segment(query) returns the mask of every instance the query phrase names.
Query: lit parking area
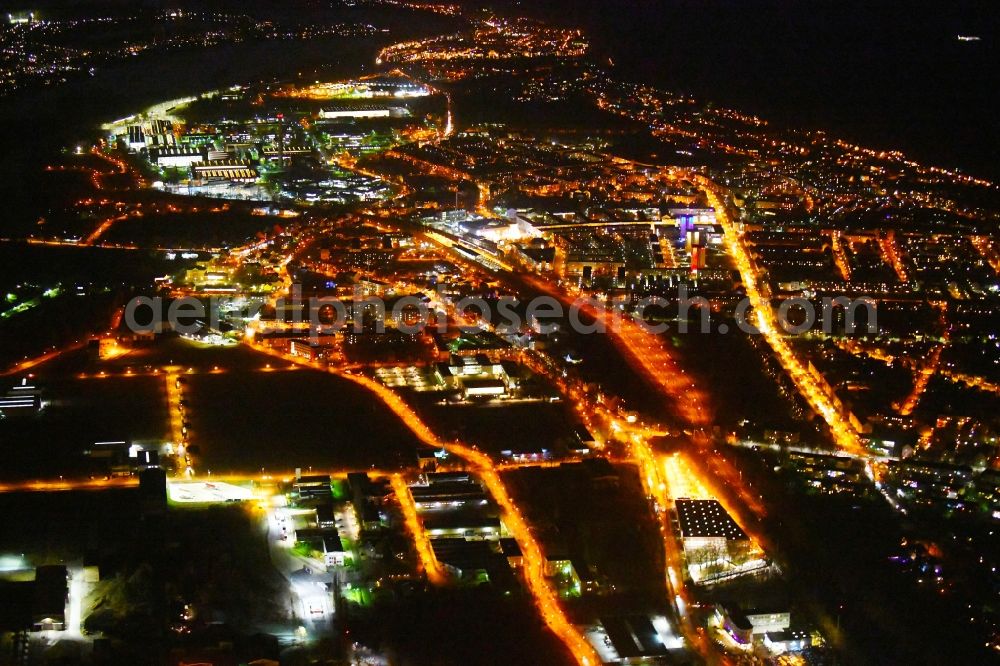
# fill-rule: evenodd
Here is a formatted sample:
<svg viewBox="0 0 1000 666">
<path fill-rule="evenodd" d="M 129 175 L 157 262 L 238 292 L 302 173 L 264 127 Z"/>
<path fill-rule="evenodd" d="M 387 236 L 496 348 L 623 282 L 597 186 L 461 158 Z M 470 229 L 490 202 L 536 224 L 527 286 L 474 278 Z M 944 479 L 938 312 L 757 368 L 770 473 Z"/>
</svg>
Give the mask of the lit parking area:
<svg viewBox="0 0 1000 666">
<path fill-rule="evenodd" d="M 618 652 L 615 650 L 603 626 L 598 623 L 587 628 L 585 635 L 588 641 L 595 650 L 600 658 L 602 663 L 618 663 L 620 659 Z"/>
<path fill-rule="evenodd" d="M 290 609 L 298 626 L 295 637 L 296 643 L 330 633 L 335 610 L 331 592 L 333 578 L 324 563 L 311 557 L 306 557 L 294 549 L 296 531 L 306 525 L 308 517 L 314 513 L 309 510 L 277 506 L 267 512 L 267 531 L 272 563 L 287 581 L 291 592 Z"/>
<path fill-rule="evenodd" d="M 429 377 L 425 369 L 414 366 L 398 367 L 383 367 L 376 369 L 375 374 L 377 379 L 386 386 L 392 388 L 410 388 L 416 391 L 426 391 L 437 390 L 442 387 Z"/>
<path fill-rule="evenodd" d="M 252 490 L 246 487 L 223 482 L 168 482 L 168 497 L 171 502 L 182 504 L 205 504 L 249 501 L 254 498 Z"/>
</svg>

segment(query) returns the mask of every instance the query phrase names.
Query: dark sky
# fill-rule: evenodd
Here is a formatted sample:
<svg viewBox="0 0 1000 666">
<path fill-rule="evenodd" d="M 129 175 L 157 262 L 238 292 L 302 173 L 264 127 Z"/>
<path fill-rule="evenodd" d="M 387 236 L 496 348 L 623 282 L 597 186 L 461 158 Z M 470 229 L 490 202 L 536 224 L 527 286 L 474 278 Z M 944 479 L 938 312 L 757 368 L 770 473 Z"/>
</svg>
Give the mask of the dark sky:
<svg viewBox="0 0 1000 666">
<path fill-rule="evenodd" d="M 996 41 L 1000 30 L 1000 4 L 992 0 L 937 0 L 926 2 L 867 0 L 535 0 L 518 5 L 567 23 L 585 25 L 600 49 L 614 55 L 618 75 L 653 81 L 790 124 L 831 129 L 882 147 L 903 148 L 925 161 L 950 166 L 958 165 L 1000 179 L 1000 106 L 997 88 L 1000 60 Z M 957 34 L 981 36 L 980 42 L 959 42 Z"/>
<path fill-rule="evenodd" d="M 614 55 L 616 75 L 653 82 L 753 112 L 786 124 L 827 129 L 880 148 L 899 148 L 926 162 L 959 167 L 1000 180 L 1000 104 L 998 100 L 1000 12 L 998 0 L 641 0 L 450 0 L 471 5 L 491 4 L 586 28 L 600 51 Z M 295 12 L 330 6 L 330 2 L 315 0 L 34 0 L 29 6 L 45 9 L 90 7 L 106 12 L 113 8 L 160 7 L 220 8 L 249 12 L 261 10 Z M 981 42 L 958 42 L 957 34 L 979 35 Z"/>
</svg>

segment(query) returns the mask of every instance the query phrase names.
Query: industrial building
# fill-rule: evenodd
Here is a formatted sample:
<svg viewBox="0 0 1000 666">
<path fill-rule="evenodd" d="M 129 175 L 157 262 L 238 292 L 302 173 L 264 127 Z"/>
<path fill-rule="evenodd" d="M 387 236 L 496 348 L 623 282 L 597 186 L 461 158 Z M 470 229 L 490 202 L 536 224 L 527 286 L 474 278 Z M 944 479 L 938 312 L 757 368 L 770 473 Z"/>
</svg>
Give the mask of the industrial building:
<svg viewBox="0 0 1000 666">
<path fill-rule="evenodd" d="M 336 527 L 328 528 L 304 528 L 295 530 L 295 538 L 297 542 L 307 544 L 311 550 L 322 554 L 324 565 L 329 566 L 344 566 L 348 552 L 344 546 Z"/>
<path fill-rule="evenodd" d="M 322 109 L 319 114 L 319 119 L 324 120 L 357 119 L 390 118 L 392 114 L 390 107 L 370 104 L 356 105 L 358 104 L 346 105 L 337 105 Z"/>
<path fill-rule="evenodd" d="M 293 483 L 292 489 L 294 494 L 298 497 L 300 501 L 307 500 L 328 500 L 332 498 L 331 479 L 329 475 L 299 475 Z"/>
<path fill-rule="evenodd" d="M 347 475 L 352 505 L 363 530 L 372 530 L 380 528 L 384 522 L 383 503 L 386 497 L 390 492 L 387 481 L 383 479 L 374 481 L 367 474 L 360 472 L 352 472 Z"/>
<path fill-rule="evenodd" d="M 206 160 L 206 153 L 203 149 L 189 146 L 168 146 L 152 149 L 149 153 L 150 161 L 160 167 L 183 168 L 189 168 L 194 164 Z"/>
<path fill-rule="evenodd" d="M 463 538 L 473 540 L 496 540 L 504 535 L 504 528 L 500 520 L 495 506 L 490 502 L 485 491 L 477 479 L 465 472 L 425 473 L 418 482 L 410 486 L 410 491 L 428 536 L 433 540 L 439 538 Z"/>
<path fill-rule="evenodd" d="M 485 354 L 466 356 L 451 354 L 448 363 L 437 363 L 434 377 L 441 384 L 448 388 L 459 390 L 464 398 L 491 397 L 501 397 L 508 394 L 512 387 L 512 378 L 503 363 L 491 361 Z"/>
<path fill-rule="evenodd" d="M 414 502 L 419 510 L 427 510 L 447 508 L 455 509 L 466 507 L 485 506 L 488 501 L 484 490 L 468 473 L 460 472 L 450 472 L 448 473 L 432 473 L 424 476 L 426 484 L 414 485 L 410 487 Z"/>
<path fill-rule="evenodd" d="M 636 614 L 622 616 L 602 617 L 599 622 L 607 639 L 601 650 L 604 663 L 629 665 L 648 664 L 667 664 L 674 663 L 671 648 L 667 646 L 667 641 L 673 642 L 672 636 L 665 636 L 658 630 L 649 616 Z M 669 632 L 669 624 L 665 629 Z"/>
<path fill-rule="evenodd" d="M 770 565 L 759 548 L 736 523 L 716 499 L 677 499 L 675 503 L 679 530 L 682 540 L 687 573 L 693 582 L 706 585 L 743 575 L 763 571 Z"/>
<path fill-rule="evenodd" d="M 259 176 L 257 169 L 252 166 L 249 161 L 229 159 L 208 159 L 204 161 L 193 163 L 191 167 L 192 177 L 199 181 L 228 181 L 250 183 L 255 182 Z"/>
<path fill-rule="evenodd" d="M 725 549 L 728 541 L 748 540 L 747 536 L 716 499 L 677 499 L 675 503 L 685 551 L 717 546 Z"/>
<path fill-rule="evenodd" d="M 261 153 L 264 159 L 271 160 L 283 159 L 290 157 L 312 154 L 313 150 L 311 147 L 304 145 L 292 144 L 279 146 L 273 145 L 267 145 L 262 148 Z"/>
<path fill-rule="evenodd" d="M 724 630 L 738 643 L 748 646 L 757 640 L 762 640 L 766 634 L 774 634 L 788 630 L 791 622 L 790 613 L 786 611 L 777 611 L 753 609 L 743 610 L 735 606 L 717 606 L 715 613 L 715 619 Z"/>
<path fill-rule="evenodd" d="M 20 384 L 14 386 L 4 395 L 0 397 L 0 413 L 7 415 L 17 413 L 35 413 L 41 409 L 41 390 L 33 385 L 29 385 L 25 377 Z"/>
</svg>

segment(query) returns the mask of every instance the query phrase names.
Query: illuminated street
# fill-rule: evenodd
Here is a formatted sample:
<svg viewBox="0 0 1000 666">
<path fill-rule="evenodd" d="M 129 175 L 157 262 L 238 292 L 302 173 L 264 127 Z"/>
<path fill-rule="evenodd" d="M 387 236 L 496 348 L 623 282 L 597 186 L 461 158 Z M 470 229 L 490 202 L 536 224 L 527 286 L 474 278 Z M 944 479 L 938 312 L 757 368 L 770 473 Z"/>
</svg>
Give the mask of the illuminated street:
<svg viewBox="0 0 1000 666">
<path fill-rule="evenodd" d="M 758 285 L 758 278 L 751 259 L 745 248 L 738 229 L 730 218 L 723 200 L 713 185 L 703 180 L 699 180 L 721 223 L 725 230 L 727 246 L 740 273 L 747 296 L 753 308 L 754 322 L 807 402 L 823 417 L 839 447 L 850 453 L 859 453 L 861 448 L 856 429 L 830 400 L 830 389 L 823 378 L 809 371 L 796 356 L 781 330 L 773 309 Z"/>
</svg>

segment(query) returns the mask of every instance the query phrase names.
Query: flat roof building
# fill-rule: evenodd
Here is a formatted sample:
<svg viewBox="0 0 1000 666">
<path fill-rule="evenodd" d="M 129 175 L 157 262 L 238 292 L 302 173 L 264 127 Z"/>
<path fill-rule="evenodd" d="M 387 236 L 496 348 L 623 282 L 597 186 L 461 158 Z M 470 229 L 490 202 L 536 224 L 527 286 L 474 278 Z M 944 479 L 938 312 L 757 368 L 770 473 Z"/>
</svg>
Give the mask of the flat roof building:
<svg viewBox="0 0 1000 666">
<path fill-rule="evenodd" d="M 745 533 L 729 515 L 718 501 L 713 499 L 678 499 L 675 503 L 679 520 L 682 538 L 687 539 L 712 539 L 719 538 L 727 540 L 743 540 L 748 538 Z"/>
<path fill-rule="evenodd" d="M 305 500 L 320 499 L 327 500 L 332 497 L 331 479 L 329 475 L 308 475 L 304 476 L 299 476 L 293 483 L 293 492 L 297 495 L 300 500 Z"/>
<path fill-rule="evenodd" d="M 461 538 L 442 538 L 432 540 L 431 545 L 435 558 L 439 563 L 443 565 L 459 578 L 468 578 L 478 574 L 488 572 L 498 557 L 487 541 L 471 541 Z"/>
<path fill-rule="evenodd" d="M 736 606 L 720 606 L 715 610 L 721 621 L 721 625 L 736 642 L 743 644 L 749 644 L 767 634 L 788 631 L 790 624 L 790 611 L 752 610 L 744 610 Z"/>
<path fill-rule="evenodd" d="M 456 508 L 465 505 L 484 505 L 488 501 L 485 492 L 478 483 L 466 481 L 445 481 L 424 485 L 415 485 L 410 488 L 415 504 L 422 510 L 435 508 L 450 507 Z"/>
<path fill-rule="evenodd" d="M 389 118 L 391 114 L 390 108 L 376 105 L 339 105 L 321 109 L 319 114 L 319 118 L 324 120 L 354 118 L 362 119 L 371 118 Z"/>
<path fill-rule="evenodd" d="M 330 528 L 305 528 L 296 530 L 295 537 L 297 542 L 308 544 L 311 549 L 323 554 L 324 563 L 328 566 L 342 566 L 345 562 L 347 553 L 336 527 Z"/>
<path fill-rule="evenodd" d="M 431 540 L 442 538 L 499 539 L 501 532 L 501 522 L 499 517 L 475 510 L 460 510 L 458 511 L 424 512 L 421 516 L 425 530 Z"/>
<path fill-rule="evenodd" d="M 601 617 L 601 623 L 618 658 L 614 663 L 625 664 L 640 664 L 667 663 L 670 653 L 649 617 L 644 615 L 630 615 L 619 617 Z"/>
<path fill-rule="evenodd" d="M 470 379 L 466 378 L 461 381 L 465 398 L 476 397 L 494 397 L 506 395 L 507 391 L 507 386 L 505 382 L 499 379 L 492 379 L 488 378 L 480 379 Z"/>
<path fill-rule="evenodd" d="M 192 163 L 191 168 L 193 177 L 200 180 L 228 180 L 240 182 L 255 182 L 259 176 L 257 169 L 251 166 L 250 162 L 245 160 L 223 159 L 206 159 L 208 160 Z M 213 157 L 210 153 L 209 158 Z"/>
<path fill-rule="evenodd" d="M 190 167 L 194 164 L 205 160 L 206 154 L 203 149 L 189 146 L 167 146 L 165 147 L 155 148 L 150 150 L 150 160 L 159 166 L 164 167 L 186 168 Z"/>
</svg>

